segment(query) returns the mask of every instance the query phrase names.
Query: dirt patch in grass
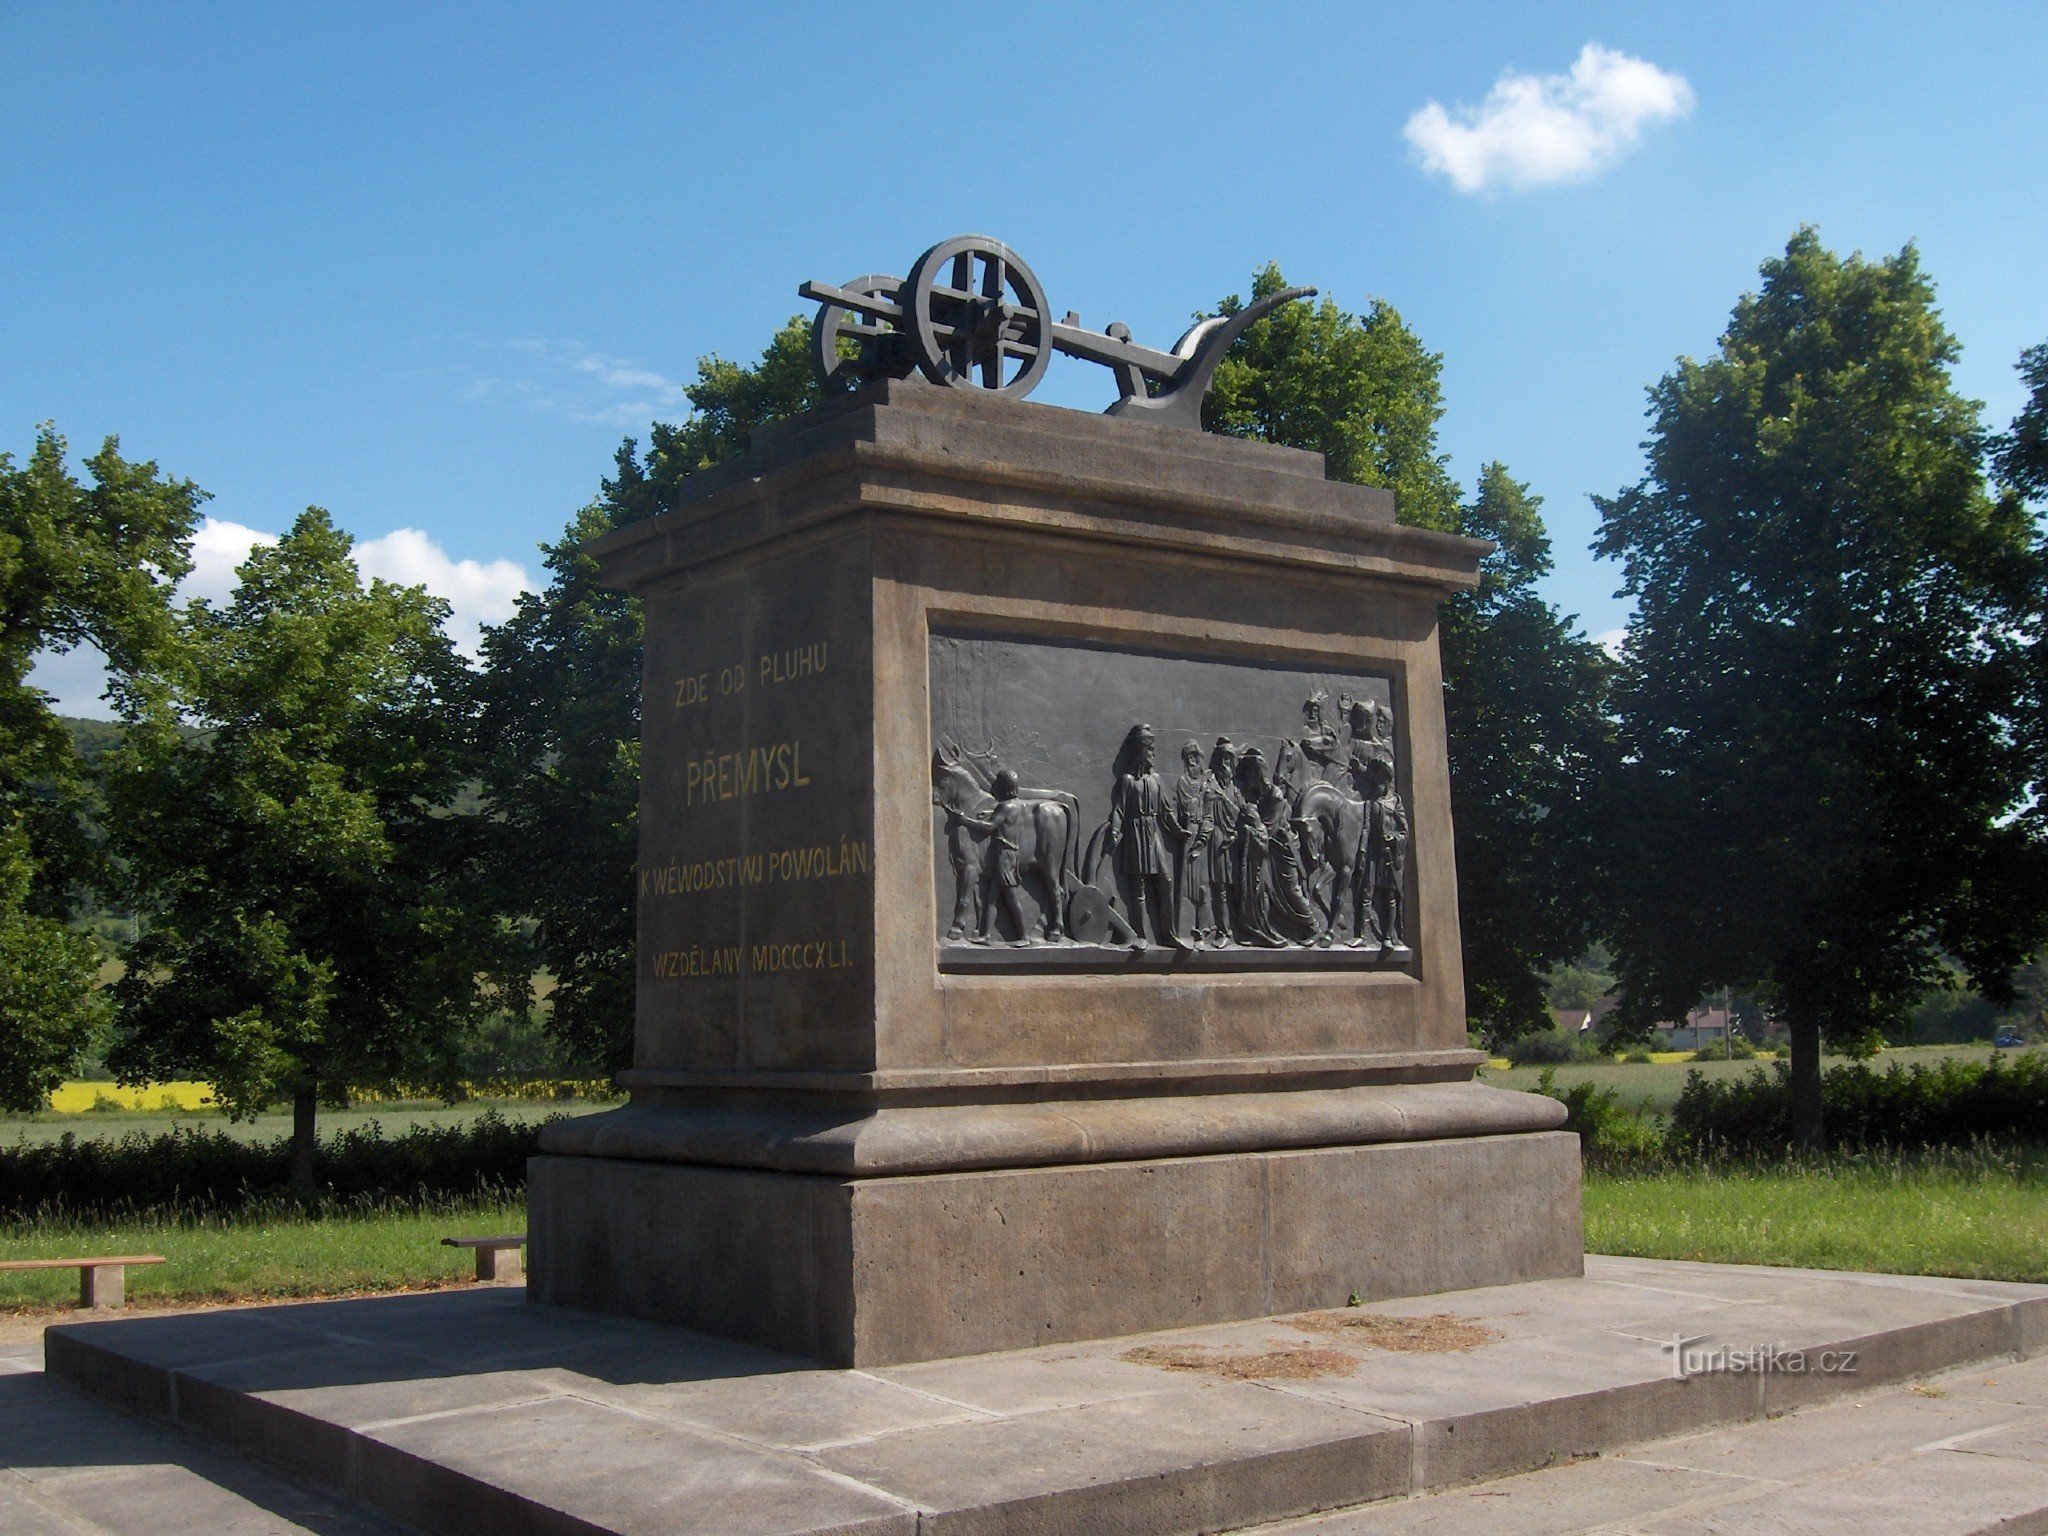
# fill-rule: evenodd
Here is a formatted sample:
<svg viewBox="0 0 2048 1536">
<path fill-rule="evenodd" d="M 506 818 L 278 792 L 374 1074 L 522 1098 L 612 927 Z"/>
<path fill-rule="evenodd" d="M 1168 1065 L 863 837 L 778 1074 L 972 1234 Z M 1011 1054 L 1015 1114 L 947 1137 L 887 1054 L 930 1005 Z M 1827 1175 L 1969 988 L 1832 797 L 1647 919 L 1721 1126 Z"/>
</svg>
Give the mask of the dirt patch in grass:
<svg viewBox="0 0 2048 1536">
<path fill-rule="evenodd" d="M 1501 1335 L 1475 1321 L 1452 1314 L 1435 1314 L 1413 1317 L 1349 1311 L 1306 1314 L 1289 1319 L 1290 1325 L 1312 1332 L 1333 1334 L 1388 1350 L 1406 1352 L 1456 1352 L 1496 1341 Z"/>
<path fill-rule="evenodd" d="M 1300 1380 L 1323 1376 L 1349 1374 L 1360 1364 L 1356 1357 L 1335 1349 L 1286 1348 L 1255 1354 L 1233 1353 L 1206 1346 L 1139 1346 L 1118 1356 L 1125 1362 L 1152 1366 L 1171 1371 L 1195 1372 L 1232 1380 Z"/>
</svg>

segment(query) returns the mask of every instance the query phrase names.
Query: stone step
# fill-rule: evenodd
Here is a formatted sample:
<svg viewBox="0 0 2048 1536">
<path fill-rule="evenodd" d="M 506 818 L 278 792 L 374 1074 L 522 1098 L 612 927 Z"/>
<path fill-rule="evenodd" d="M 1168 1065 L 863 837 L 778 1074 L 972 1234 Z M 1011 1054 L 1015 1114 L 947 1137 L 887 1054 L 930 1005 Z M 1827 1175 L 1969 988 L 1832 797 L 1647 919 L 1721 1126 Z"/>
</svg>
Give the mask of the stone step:
<svg viewBox="0 0 2048 1536">
<path fill-rule="evenodd" d="M 193 1428 L 434 1533 L 707 1530 L 746 1532 L 1209 1532 L 1401 1498 L 1854 1397 L 1959 1366 L 2048 1352 L 2048 1286 L 1590 1258 L 1584 1279 L 1533 1282 L 1304 1315 L 873 1370 L 840 1370 L 655 1324 L 525 1304 L 516 1289 L 493 1288 L 56 1326 L 45 1335 L 48 1369 L 68 1381 Z"/>
<path fill-rule="evenodd" d="M 1596 1458 L 1480 1484 L 1262 1527 L 1255 1536 L 1625 1536 L 1705 1536 L 1710 1533 L 1864 1536 L 1894 1531 L 1919 1536 L 2007 1536 L 2048 1531 L 2048 1357 L 2019 1363 L 1998 1363 L 1803 1409 L 1782 1417 L 1656 1442 Z"/>
</svg>

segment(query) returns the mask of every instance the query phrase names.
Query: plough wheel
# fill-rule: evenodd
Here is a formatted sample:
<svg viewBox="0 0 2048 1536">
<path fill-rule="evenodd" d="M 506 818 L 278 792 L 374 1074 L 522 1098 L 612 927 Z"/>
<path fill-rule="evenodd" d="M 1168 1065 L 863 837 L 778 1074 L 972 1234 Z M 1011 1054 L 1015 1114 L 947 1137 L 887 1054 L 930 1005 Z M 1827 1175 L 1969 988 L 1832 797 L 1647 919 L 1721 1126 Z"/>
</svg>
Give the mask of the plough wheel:
<svg viewBox="0 0 2048 1536">
<path fill-rule="evenodd" d="M 947 240 L 926 251 L 913 266 L 900 296 L 918 367 L 933 384 L 978 387 L 1013 397 L 1024 397 L 1041 379 L 1052 355 L 1048 307 L 1043 288 L 1033 272 L 1003 244 L 987 237 L 970 235 Z"/>
</svg>

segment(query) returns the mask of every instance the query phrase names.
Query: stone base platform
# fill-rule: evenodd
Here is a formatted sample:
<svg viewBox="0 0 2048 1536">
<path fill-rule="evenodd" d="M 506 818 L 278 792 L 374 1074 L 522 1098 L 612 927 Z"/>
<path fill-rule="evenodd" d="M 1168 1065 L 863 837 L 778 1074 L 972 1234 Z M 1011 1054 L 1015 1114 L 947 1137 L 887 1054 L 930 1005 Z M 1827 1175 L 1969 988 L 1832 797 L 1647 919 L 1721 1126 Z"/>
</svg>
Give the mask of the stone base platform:
<svg viewBox="0 0 2048 1536">
<path fill-rule="evenodd" d="M 862 1177 L 588 1156 L 540 1156 L 529 1163 L 529 1286 L 535 1300 L 667 1322 L 840 1365 L 876 1367 L 1341 1305 L 1353 1294 L 1372 1299 L 1580 1274 L 1579 1138 L 1557 1130 L 1367 1144 Z M 1228 1111 L 1208 1099 L 1108 1105 L 1097 1141 L 1145 1127 L 1164 1110 L 1198 1121 L 1213 1140 Z M 1316 1127 L 1300 1101 L 1370 1096 L 1370 1089 L 1343 1094 L 1246 1095 L 1259 1113 L 1295 1110 L 1306 1135 Z M 1429 1092 L 1520 1109 L 1538 1096 L 1465 1088 L 1395 1090 L 1424 1101 Z M 1061 1120 L 1069 1133 L 1100 1105 L 1076 1105 Z M 930 1113 L 910 1110 L 861 1122 L 884 1127 Z M 959 1117 L 984 1126 L 1000 1117 L 979 1108 Z"/>
<path fill-rule="evenodd" d="M 51 1375 L 224 1441 L 430 1532 L 997 1532 L 1203 1533 L 1367 1504 L 1558 1463 L 1663 1437 L 1760 1421 L 1785 1410 L 1855 1400 L 1891 1382 L 2048 1353 L 2048 1286 L 1588 1258 L 1583 1276 L 1147 1335 L 870 1370 L 841 1370 L 656 1324 L 528 1304 L 510 1287 L 58 1326 L 45 1335 Z"/>
</svg>

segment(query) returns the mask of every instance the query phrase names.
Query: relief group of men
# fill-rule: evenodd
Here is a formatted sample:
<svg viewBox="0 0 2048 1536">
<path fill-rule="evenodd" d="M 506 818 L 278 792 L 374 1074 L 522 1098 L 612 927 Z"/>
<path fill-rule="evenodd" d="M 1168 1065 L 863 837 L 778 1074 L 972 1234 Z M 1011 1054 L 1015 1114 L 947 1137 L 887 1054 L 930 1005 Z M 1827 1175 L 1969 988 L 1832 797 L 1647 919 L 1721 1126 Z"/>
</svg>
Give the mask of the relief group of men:
<svg viewBox="0 0 2048 1536">
<path fill-rule="evenodd" d="M 1162 942 L 1185 951 L 1199 944 L 1271 947 L 1347 941 L 1356 946 L 1402 944 L 1408 817 L 1394 783 L 1390 731 L 1370 701 L 1346 702 L 1354 725 L 1349 749 L 1322 726 L 1320 699 L 1311 699 L 1305 709 L 1310 727 L 1301 742 L 1287 742 L 1270 770 L 1261 749 L 1219 738 L 1207 754 L 1191 739 L 1181 749 L 1182 774 L 1169 788 L 1156 768 L 1156 737 L 1148 725 L 1134 728 L 1113 796 L 1107 837 L 1132 893 L 1132 928 L 1142 937 L 1149 924 Z M 1348 831 L 1348 817 L 1331 822 L 1302 814 L 1312 786 L 1291 783 L 1291 757 L 1295 753 L 1350 777 L 1363 792 L 1355 846 L 1330 846 L 1331 832 Z M 1319 885 L 1330 879 L 1331 901 L 1320 899 Z M 1184 911 L 1193 918 L 1185 936 L 1180 926 Z"/>
</svg>

